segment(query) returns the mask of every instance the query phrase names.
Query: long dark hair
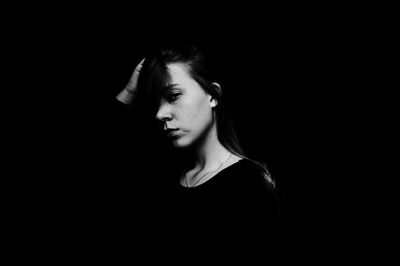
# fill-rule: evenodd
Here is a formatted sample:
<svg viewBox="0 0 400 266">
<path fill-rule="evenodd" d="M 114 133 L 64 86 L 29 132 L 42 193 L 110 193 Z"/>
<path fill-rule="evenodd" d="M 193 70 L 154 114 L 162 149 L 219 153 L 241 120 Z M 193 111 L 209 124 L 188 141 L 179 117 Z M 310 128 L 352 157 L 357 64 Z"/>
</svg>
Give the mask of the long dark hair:
<svg viewBox="0 0 400 266">
<path fill-rule="evenodd" d="M 234 123 L 229 111 L 229 106 L 225 96 L 227 91 L 220 67 L 220 56 L 217 54 L 209 54 L 201 52 L 197 47 L 192 44 L 174 45 L 174 47 L 160 48 L 155 49 L 147 56 L 142 68 L 138 84 L 139 88 L 139 96 L 147 104 L 144 104 L 153 118 L 159 107 L 161 97 L 169 82 L 169 77 L 167 69 L 167 65 L 173 63 L 183 63 L 187 68 L 189 75 L 210 95 L 217 100 L 218 104 L 215 109 L 216 113 L 217 130 L 218 138 L 222 145 L 232 153 L 255 164 L 265 178 L 271 185 L 276 186 L 266 165 L 248 157 L 243 150 L 240 144 L 234 129 Z M 211 83 L 214 82 L 221 84 L 220 88 Z"/>
</svg>

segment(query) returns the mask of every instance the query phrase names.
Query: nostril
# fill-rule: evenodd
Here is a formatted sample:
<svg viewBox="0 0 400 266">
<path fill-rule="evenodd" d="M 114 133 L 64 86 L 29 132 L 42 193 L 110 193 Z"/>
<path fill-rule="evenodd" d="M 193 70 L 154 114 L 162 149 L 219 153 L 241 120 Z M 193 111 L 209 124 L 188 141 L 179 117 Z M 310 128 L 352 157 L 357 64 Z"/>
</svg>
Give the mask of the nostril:
<svg viewBox="0 0 400 266">
<path fill-rule="evenodd" d="M 172 114 L 168 112 L 158 112 L 156 116 L 156 119 L 162 121 L 162 122 L 169 121 L 172 119 Z"/>
</svg>

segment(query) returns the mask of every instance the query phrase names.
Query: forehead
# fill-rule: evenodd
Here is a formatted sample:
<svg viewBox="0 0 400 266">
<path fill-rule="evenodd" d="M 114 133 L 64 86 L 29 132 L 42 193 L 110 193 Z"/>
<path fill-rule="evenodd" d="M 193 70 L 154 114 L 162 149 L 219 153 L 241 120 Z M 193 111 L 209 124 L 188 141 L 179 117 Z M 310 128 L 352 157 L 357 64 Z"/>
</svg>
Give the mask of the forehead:
<svg viewBox="0 0 400 266">
<path fill-rule="evenodd" d="M 168 71 L 170 78 L 170 83 L 173 84 L 184 85 L 188 85 L 194 83 L 196 83 L 190 75 L 189 76 L 188 70 L 188 66 L 182 63 L 173 63 L 168 65 L 167 66 Z"/>
<path fill-rule="evenodd" d="M 193 79 L 189 73 L 189 67 L 187 64 L 179 63 L 172 63 L 167 65 L 168 74 L 169 78 L 167 83 L 163 90 L 164 95 L 168 94 L 171 90 L 176 89 L 183 91 L 193 96 L 196 95 L 206 95 L 207 93 L 195 79 Z"/>
</svg>

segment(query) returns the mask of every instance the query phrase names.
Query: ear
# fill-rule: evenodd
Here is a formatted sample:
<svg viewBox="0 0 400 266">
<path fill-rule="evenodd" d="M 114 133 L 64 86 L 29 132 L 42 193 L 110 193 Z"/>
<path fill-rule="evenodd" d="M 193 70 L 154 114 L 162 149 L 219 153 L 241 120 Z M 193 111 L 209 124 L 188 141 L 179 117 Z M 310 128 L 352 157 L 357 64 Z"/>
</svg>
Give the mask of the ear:
<svg viewBox="0 0 400 266">
<path fill-rule="evenodd" d="M 215 88 L 218 95 L 221 96 L 221 92 L 222 93 L 220 84 L 219 84 L 215 82 L 212 83 L 212 84 Z M 216 107 L 218 104 L 218 100 L 214 97 L 210 96 L 210 99 L 211 107 Z"/>
</svg>

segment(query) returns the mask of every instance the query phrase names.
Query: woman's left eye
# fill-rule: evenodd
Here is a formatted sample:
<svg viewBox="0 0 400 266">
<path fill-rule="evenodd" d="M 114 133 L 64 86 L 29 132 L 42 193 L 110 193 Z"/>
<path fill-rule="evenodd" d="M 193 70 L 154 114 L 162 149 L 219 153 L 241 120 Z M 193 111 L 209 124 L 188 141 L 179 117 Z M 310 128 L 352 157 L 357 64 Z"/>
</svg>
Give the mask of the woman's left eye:
<svg viewBox="0 0 400 266">
<path fill-rule="evenodd" d="M 173 94 L 169 94 L 167 97 L 167 99 L 169 102 L 173 102 L 175 101 L 179 98 L 180 94 L 181 93 L 171 93 Z"/>
</svg>

